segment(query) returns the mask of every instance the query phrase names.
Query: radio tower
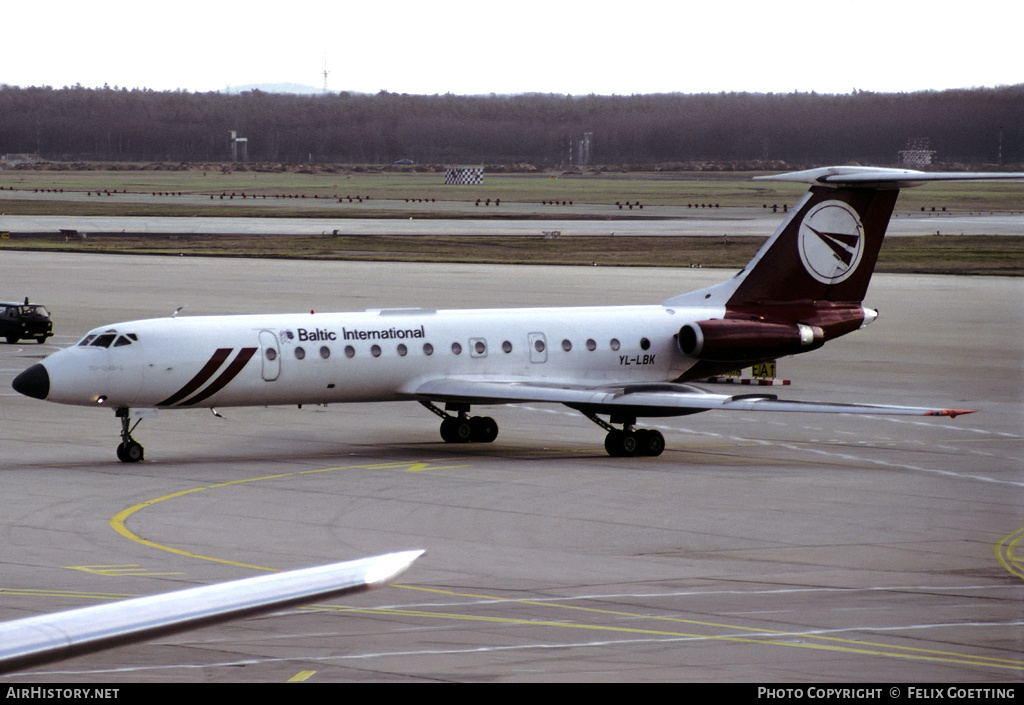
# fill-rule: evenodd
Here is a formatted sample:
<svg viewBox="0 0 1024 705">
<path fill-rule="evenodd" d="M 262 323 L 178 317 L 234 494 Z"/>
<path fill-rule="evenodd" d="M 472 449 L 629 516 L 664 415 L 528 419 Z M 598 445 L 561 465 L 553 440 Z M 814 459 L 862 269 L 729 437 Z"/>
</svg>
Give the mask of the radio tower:
<svg viewBox="0 0 1024 705">
<path fill-rule="evenodd" d="M 329 72 L 327 68 L 327 57 L 325 52 L 324 70 L 323 73 L 324 84 L 323 85 L 323 91 L 325 94 L 328 93 L 328 78 Z"/>
</svg>

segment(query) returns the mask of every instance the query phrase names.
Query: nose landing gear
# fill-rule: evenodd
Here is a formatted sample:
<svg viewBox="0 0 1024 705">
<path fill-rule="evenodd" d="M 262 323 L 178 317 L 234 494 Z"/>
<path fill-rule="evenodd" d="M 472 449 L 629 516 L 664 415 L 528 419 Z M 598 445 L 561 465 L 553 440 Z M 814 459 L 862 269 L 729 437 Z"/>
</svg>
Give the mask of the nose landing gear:
<svg viewBox="0 0 1024 705">
<path fill-rule="evenodd" d="M 118 445 L 116 453 L 118 458 L 121 462 L 132 463 L 144 460 L 144 450 L 143 446 L 133 439 L 131 434 L 141 422 L 141 418 L 136 421 L 134 425 L 131 424 L 130 409 L 123 407 L 116 409 L 116 415 L 121 421 L 121 443 Z"/>
</svg>

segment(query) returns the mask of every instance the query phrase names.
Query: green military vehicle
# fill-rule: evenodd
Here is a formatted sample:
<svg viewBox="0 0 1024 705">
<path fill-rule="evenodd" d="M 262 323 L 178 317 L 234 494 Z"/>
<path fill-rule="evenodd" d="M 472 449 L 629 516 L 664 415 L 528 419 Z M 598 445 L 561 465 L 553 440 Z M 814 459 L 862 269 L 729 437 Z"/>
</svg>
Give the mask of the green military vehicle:
<svg viewBox="0 0 1024 705">
<path fill-rule="evenodd" d="M 24 339 L 34 339 L 40 344 L 53 335 L 53 325 L 49 313 L 45 307 L 39 304 L 31 304 L 26 296 L 24 303 L 0 302 L 0 336 L 4 337 L 8 343 L 15 343 Z"/>
</svg>

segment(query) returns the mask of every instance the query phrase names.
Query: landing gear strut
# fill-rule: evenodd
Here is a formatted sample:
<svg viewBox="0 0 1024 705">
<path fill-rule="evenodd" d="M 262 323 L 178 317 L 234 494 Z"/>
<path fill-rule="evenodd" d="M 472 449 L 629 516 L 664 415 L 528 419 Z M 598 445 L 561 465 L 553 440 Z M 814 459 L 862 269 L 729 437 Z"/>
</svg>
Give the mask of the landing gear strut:
<svg viewBox="0 0 1024 705">
<path fill-rule="evenodd" d="M 131 434 L 135 429 L 141 423 L 141 419 L 137 420 L 132 426 L 128 408 L 123 407 L 116 409 L 116 415 L 121 421 L 121 442 L 118 446 L 116 451 L 118 459 L 123 462 L 130 463 L 138 462 L 143 460 L 144 452 L 143 446 L 133 439 Z"/>
<path fill-rule="evenodd" d="M 659 431 L 651 429 L 635 429 L 636 417 L 625 417 L 620 420 L 623 426 L 620 430 L 600 419 L 595 414 L 583 412 L 586 417 L 599 426 L 608 431 L 604 445 L 609 455 L 613 457 L 624 457 L 645 456 L 652 457 L 661 455 L 665 448 L 665 439 Z M 614 416 L 611 421 L 616 421 Z"/>
<path fill-rule="evenodd" d="M 443 440 L 448 443 L 489 443 L 494 441 L 498 434 L 498 425 L 492 417 L 468 416 L 470 405 L 447 403 L 444 411 L 431 402 L 421 401 L 422 405 L 433 413 L 442 418 L 440 429 L 440 434 Z M 450 415 L 446 411 L 455 411 L 457 416 Z"/>
</svg>

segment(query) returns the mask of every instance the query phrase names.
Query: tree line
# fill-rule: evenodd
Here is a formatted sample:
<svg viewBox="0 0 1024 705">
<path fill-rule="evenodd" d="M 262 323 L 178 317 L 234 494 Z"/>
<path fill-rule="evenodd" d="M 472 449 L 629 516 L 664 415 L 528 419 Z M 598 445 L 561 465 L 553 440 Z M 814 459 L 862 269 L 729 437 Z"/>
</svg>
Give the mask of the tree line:
<svg viewBox="0 0 1024 705">
<path fill-rule="evenodd" d="M 428 163 L 532 164 L 542 168 L 579 162 L 578 140 L 589 132 L 591 163 L 608 165 L 706 161 L 779 161 L 791 164 L 839 163 L 892 164 L 911 138 L 927 138 L 938 162 L 971 164 L 1024 163 L 1024 84 L 1006 87 L 891 94 L 859 91 L 841 95 L 806 93 L 772 94 L 741 93 L 580 96 L 541 94 L 475 96 L 341 93 L 310 96 L 249 91 L 238 95 L 142 90 L 0 86 L 0 154 L 29 153 L 51 160 L 229 162 L 231 130 L 247 138 L 250 162 L 388 164 L 398 160 Z"/>
</svg>

